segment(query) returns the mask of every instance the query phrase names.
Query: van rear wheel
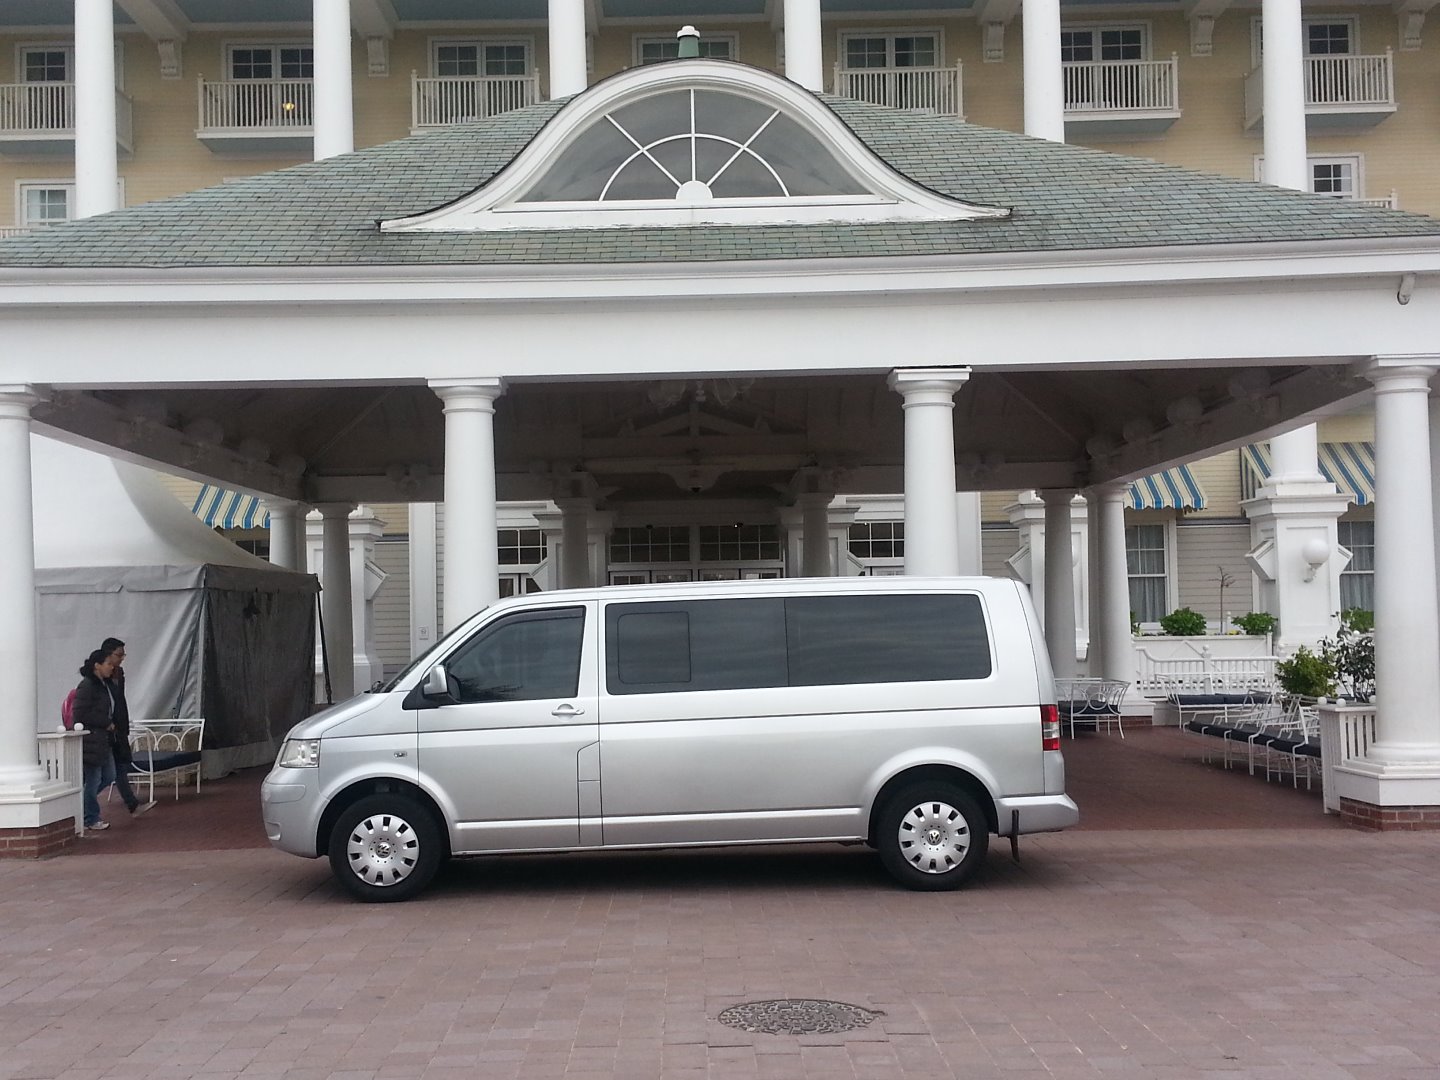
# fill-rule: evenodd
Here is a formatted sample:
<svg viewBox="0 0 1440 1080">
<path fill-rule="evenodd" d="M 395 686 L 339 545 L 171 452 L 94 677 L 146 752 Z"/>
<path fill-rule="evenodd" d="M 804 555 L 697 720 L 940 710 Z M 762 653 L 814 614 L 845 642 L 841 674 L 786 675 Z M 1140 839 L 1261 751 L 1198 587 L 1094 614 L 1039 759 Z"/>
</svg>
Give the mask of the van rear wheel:
<svg viewBox="0 0 1440 1080">
<path fill-rule="evenodd" d="M 371 795 L 356 802 L 341 815 L 330 836 L 329 857 L 333 873 L 351 895 L 365 902 L 393 902 L 408 899 L 426 887 L 434 877 L 443 858 L 443 838 L 429 811 L 415 800 L 402 795 Z"/>
<path fill-rule="evenodd" d="M 959 888 L 984 861 L 988 847 L 988 822 L 973 798 L 960 787 L 935 780 L 906 786 L 886 802 L 877 820 L 875 841 L 883 864 L 894 878 L 907 888 L 923 891 L 941 891 Z"/>
</svg>

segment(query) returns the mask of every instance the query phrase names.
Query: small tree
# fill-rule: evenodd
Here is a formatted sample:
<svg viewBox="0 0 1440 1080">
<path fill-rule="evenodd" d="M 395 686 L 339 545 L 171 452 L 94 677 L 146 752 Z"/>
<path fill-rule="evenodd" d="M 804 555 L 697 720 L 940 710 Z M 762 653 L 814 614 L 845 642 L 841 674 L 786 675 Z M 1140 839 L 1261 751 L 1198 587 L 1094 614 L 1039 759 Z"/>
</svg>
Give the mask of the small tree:
<svg viewBox="0 0 1440 1080">
<path fill-rule="evenodd" d="M 1276 678 L 1282 688 L 1288 695 L 1315 698 L 1332 696 L 1335 692 L 1335 669 L 1325 656 L 1316 654 L 1304 646 L 1299 646 L 1291 657 L 1276 664 Z"/>
<path fill-rule="evenodd" d="M 1222 566 L 1217 566 L 1217 581 L 1219 588 L 1219 609 L 1222 621 L 1226 610 L 1225 603 L 1225 591 L 1236 583 L 1236 578 Z"/>
<path fill-rule="evenodd" d="M 1207 632 L 1208 624 L 1205 615 L 1184 606 L 1160 618 L 1160 627 L 1165 634 L 1175 636 L 1201 636 Z"/>
</svg>

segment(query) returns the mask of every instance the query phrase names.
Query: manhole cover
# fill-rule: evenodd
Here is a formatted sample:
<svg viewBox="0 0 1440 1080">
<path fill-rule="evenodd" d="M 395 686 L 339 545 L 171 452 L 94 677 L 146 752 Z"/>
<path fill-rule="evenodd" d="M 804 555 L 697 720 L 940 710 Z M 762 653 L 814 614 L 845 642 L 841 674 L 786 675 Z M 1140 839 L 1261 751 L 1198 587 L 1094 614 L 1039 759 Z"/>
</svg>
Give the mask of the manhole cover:
<svg viewBox="0 0 1440 1080">
<path fill-rule="evenodd" d="M 722 1023 L 748 1032 L 772 1034 L 822 1034 L 852 1030 L 869 1024 L 880 1014 L 842 1002 L 807 999 L 779 999 L 735 1005 L 722 1011 L 717 1019 Z"/>
</svg>

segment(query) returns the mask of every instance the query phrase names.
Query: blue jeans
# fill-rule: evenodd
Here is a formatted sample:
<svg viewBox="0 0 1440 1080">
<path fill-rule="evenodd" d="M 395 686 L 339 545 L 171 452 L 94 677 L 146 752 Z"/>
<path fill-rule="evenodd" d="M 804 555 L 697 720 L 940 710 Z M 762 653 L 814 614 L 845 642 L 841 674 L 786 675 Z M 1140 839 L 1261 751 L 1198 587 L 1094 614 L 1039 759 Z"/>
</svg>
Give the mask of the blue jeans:
<svg viewBox="0 0 1440 1080">
<path fill-rule="evenodd" d="M 116 780 L 116 767 L 113 754 L 107 753 L 102 761 L 96 764 L 84 766 L 84 825 L 88 828 L 100 823 L 101 815 L 98 794 Z"/>
</svg>

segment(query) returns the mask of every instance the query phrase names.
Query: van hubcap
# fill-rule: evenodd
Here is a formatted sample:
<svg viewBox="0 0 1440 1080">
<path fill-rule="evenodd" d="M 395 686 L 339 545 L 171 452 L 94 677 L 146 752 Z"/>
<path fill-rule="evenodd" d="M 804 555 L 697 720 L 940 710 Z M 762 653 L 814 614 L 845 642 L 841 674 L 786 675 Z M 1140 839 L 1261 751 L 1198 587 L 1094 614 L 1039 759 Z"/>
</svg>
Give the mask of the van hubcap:
<svg viewBox="0 0 1440 1080">
<path fill-rule="evenodd" d="M 898 843 L 903 856 L 912 867 L 926 874 L 944 874 L 957 869 L 972 845 L 968 820 L 954 807 L 942 801 L 928 801 L 912 808 L 902 817 L 898 831 Z"/>
<path fill-rule="evenodd" d="M 352 872 L 361 880 L 373 885 L 384 886 L 394 885 L 408 877 L 417 864 L 420 848 L 417 834 L 408 822 L 394 814 L 376 814 L 363 819 L 355 825 L 347 842 L 347 855 Z"/>
</svg>

